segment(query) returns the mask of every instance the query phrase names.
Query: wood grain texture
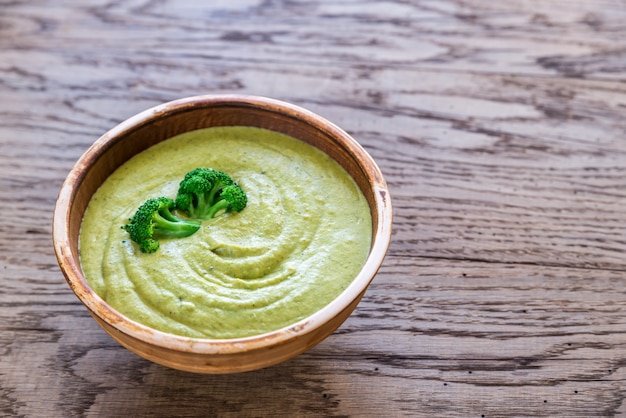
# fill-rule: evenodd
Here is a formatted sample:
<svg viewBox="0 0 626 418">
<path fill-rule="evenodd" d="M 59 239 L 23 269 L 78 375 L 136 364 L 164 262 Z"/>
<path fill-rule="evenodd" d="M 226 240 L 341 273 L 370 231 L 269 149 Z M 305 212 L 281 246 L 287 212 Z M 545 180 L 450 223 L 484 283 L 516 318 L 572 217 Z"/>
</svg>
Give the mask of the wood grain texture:
<svg viewBox="0 0 626 418">
<path fill-rule="evenodd" d="M 575 417 L 614 416 L 626 413 L 626 267 L 625 263 L 626 187 L 626 5 L 620 1 L 459 0 L 369 1 L 231 0 L 210 2 L 162 0 L 63 2 L 17 0 L 0 4 L 0 157 L 0 317 L 0 416 L 342 416 Z M 345 128 L 372 154 L 386 176 L 394 203 L 394 235 L 387 260 L 358 309 L 336 333 L 314 349 L 282 365 L 241 375 L 203 376 L 174 371 L 146 362 L 116 344 L 98 327 L 71 292 L 58 269 L 50 241 L 52 211 L 58 190 L 71 165 L 96 138 L 120 121 L 155 104 L 181 97 L 207 93 L 242 93 L 269 96 L 309 108 Z"/>
</svg>

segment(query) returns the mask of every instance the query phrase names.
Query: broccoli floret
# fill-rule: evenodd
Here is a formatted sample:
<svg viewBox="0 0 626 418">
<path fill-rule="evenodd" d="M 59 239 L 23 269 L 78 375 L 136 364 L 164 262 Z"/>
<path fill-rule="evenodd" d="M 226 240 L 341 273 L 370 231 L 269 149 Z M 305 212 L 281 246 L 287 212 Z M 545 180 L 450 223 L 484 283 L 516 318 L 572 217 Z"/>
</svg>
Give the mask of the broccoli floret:
<svg viewBox="0 0 626 418">
<path fill-rule="evenodd" d="M 190 236 L 200 229 L 201 224 L 197 221 L 182 219 L 176 216 L 172 212 L 176 206 L 175 201 L 166 197 L 150 198 L 138 208 L 134 215 L 123 228 L 129 233 L 131 239 L 139 245 L 142 252 L 147 253 L 154 253 L 160 246 L 158 238 L 178 238 Z"/>
<path fill-rule="evenodd" d="M 208 219 L 212 218 L 222 211 L 241 211 L 247 204 L 247 198 L 246 194 L 226 173 L 208 168 L 196 168 L 185 175 L 179 186 L 178 194 L 176 200 L 176 204 L 179 209 L 187 212 L 191 218 L 200 219 Z"/>
</svg>

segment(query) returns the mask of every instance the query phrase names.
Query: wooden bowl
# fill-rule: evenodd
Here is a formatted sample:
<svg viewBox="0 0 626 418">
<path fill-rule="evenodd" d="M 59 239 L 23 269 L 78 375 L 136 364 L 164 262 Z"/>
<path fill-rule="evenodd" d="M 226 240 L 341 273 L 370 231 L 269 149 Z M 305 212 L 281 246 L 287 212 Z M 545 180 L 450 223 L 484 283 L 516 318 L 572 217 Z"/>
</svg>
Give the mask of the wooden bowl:
<svg viewBox="0 0 626 418">
<path fill-rule="evenodd" d="M 191 97 L 163 104 L 143 112 L 123 122 L 99 138 L 77 162 L 68 175 L 60 191 L 54 212 L 53 227 L 54 248 L 60 268 L 71 288 L 99 325 L 124 347 L 147 359 L 172 368 L 199 373 L 228 373 L 254 370 L 279 363 L 305 351 L 321 341 L 337 329 L 354 310 L 382 263 L 390 241 L 392 220 L 392 209 L 386 182 L 374 161 L 359 144 L 341 129 L 314 113 L 284 102 L 260 97 L 231 95 Z M 79 260 L 79 233 L 84 212 L 93 194 L 111 173 L 134 155 L 161 141 L 189 131 L 209 127 L 238 125 L 263 128 L 286 134 L 317 147 L 339 162 L 354 179 L 364 194 L 371 210 L 373 231 L 370 253 L 363 268 L 347 289 L 329 304 L 311 316 L 280 330 L 250 337 L 220 340 L 189 338 L 160 332 L 133 321 L 116 311 L 91 289 L 82 272 Z"/>
</svg>

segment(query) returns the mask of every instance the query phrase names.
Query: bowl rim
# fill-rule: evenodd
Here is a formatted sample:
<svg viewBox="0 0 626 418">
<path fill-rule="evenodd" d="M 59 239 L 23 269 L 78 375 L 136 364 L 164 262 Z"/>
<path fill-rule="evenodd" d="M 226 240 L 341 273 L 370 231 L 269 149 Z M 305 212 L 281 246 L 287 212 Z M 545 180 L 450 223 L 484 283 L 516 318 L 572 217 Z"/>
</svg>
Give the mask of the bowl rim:
<svg viewBox="0 0 626 418">
<path fill-rule="evenodd" d="M 212 94 L 186 97 L 157 105 L 140 112 L 121 122 L 101 136 L 84 152 L 71 169 L 61 187 L 54 208 L 52 234 L 55 254 L 61 270 L 74 293 L 90 312 L 118 331 L 149 344 L 172 350 L 198 354 L 237 354 L 270 347 L 314 332 L 330 319 L 338 315 L 356 299 L 362 296 L 381 266 L 391 241 L 392 217 L 391 200 L 386 182 L 377 164 L 362 146 L 345 131 L 323 117 L 299 106 L 280 100 L 259 96 L 232 94 Z M 373 192 L 378 221 L 372 236 L 371 248 L 365 263 L 357 275 L 344 290 L 328 304 L 309 316 L 283 328 L 257 335 L 226 339 L 195 338 L 172 334 L 157 330 L 130 319 L 113 308 L 91 289 L 82 271 L 79 260 L 74 259 L 70 240 L 70 208 L 80 186 L 85 172 L 90 168 L 84 164 L 105 153 L 109 144 L 121 135 L 173 113 L 184 112 L 189 108 L 222 105 L 239 105 L 243 107 L 259 107 L 272 112 L 287 113 L 307 122 L 330 137 L 341 140 L 342 145 L 347 147 L 361 169 L 368 168 L 367 177 L 372 181 L 369 185 Z"/>
</svg>

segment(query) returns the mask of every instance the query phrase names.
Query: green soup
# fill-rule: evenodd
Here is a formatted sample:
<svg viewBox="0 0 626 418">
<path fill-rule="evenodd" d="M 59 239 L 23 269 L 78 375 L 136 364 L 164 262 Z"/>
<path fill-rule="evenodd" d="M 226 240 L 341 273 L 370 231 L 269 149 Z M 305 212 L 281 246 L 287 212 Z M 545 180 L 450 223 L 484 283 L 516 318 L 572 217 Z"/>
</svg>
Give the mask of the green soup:
<svg viewBox="0 0 626 418">
<path fill-rule="evenodd" d="M 222 339 L 249 336 L 276 330 L 294 323 L 316 312 L 337 297 L 358 274 L 369 252 L 372 230 L 369 208 L 363 195 L 351 177 L 332 159 L 317 149 L 293 138 L 270 131 L 246 127 L 225 127 L 204 129 L 183 134 L 160 143 L 135 156 L 114 172 L 97 191 L 89 204 L 81 227 L 80 250 L 82 268 L 91 287 L 111 306 L 133 320 L 162 331 L 189 337 Z M 240 213 L 230 213 L 205 221 L 198 232 L 188 238 L 160 240 L 161 245 L 157 253 L 143 254 L 122 227 L 147 198 L 162 196 L 175 198 L 179 183 L 186 173 L 197 167 L 208 167 L 228 173 L 247 192 L 248 204 Z"/>
</svg>

